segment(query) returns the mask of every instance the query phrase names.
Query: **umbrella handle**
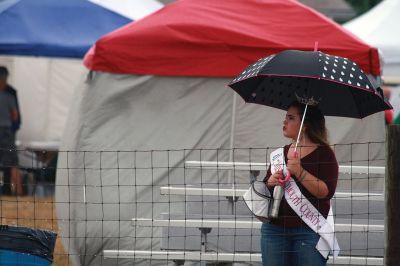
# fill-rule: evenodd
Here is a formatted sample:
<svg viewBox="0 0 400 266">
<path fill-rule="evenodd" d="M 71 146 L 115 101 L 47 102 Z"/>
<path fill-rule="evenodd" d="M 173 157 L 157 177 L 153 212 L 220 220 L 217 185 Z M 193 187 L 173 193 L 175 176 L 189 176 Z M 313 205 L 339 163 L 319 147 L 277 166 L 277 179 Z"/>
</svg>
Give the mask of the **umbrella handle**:
<svg viewBox="0 0 400 266">
<path fill-rule="evenodd" d="M 289 180 L 291 176 L 291 174 L 289 170 L 287 170 L 287 173 L 284 179 L 278 179 L 278 181 L 281 185 L 285 185 Z M 295 157 L 297 158 L 298 155 L 296 151 L 297 147 L 295 147 L 294 156 Z"/>
<path fill-rule="evenodd" d="M 281 185 L 285 185 L 289 180 L 291 176 L 291 174 L 289 170 L 287 170 L 287 174 L 284 179 L 278 179 L 278 181 Z"/>
</svg>

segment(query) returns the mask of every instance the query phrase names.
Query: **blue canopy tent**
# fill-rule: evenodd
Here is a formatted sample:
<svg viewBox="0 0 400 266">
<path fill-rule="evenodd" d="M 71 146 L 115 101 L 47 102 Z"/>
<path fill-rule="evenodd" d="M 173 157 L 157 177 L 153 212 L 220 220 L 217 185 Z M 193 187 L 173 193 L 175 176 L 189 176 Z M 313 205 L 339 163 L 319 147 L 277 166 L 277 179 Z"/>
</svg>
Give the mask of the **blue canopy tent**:
<svg viewBox="0 0 400 266">
<path fill-rule="evenodd" d="M 0 64 L 8 67 L 10 73 L 9 82 L 18 92 L 23 123 L 17 136 L 22 148 L 27 147 L 33 142 L 42 142 L 44 147 L 50 142 L 58 142 L 61 138 L 69 109 L 70 104 L 73 99 L 73 92 L 86 76 L 87 71 L 82 63 L 82 59 L 87 50 L 103 35 L 131 22 L 139 19 L 164 6 L 156 0 L 139 1 L 135 0 L 0 0 Z"/>
<path fill-rule="evenodd" d="M 15 55 L 24 55 L 58 57 L 63 57 L 82 58 L 90 46 L 103 35 L 116 29 L 132 21 L 132 20 L 94 3 L 84 0 L 11 0 L 2 0 L 0 4 L 0 43 L 0 54 Z"/>
</svg>

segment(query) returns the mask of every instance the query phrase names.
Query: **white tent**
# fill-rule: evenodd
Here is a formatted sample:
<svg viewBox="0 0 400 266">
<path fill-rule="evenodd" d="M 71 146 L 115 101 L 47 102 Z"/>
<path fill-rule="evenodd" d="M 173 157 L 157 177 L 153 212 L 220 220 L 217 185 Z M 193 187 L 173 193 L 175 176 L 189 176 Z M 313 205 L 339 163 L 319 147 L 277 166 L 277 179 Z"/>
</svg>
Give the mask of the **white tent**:
<svg viewBox="0 0 400 266">
<path fill-rule="evenodd" d="M 275 51 L 277 44 L 281 48 L 298 48 L 295 42 L 280 42 L 272 35 L 277 27 L 267 27 L 272 23 L 264 13 L 254 11 L 278 9 L 281 13 L 276 16 L 286 22 L 293 14 L 304 13 L 295 17 L 318 33 L 322 30 L 341 31 L 338 26 L 294 1 L 224 1 L 182 0 L 168 6 L 141 21 L 114 33 L 121 34 L 122 39 L 105 36 L 92 47 L 94 54 L 93 61 L 108 70 L 92 69 L 86 81 L 78 87 L 64 133 L 58 164 L 56 194 L 57 212 L 64 245 L 76 265 L 149 265 L 148 261 L 134 260 L 104 260 L 101 255 L 103 249 L 160 249 L 161 242 L 159 228 L 132 227 L 131 218 L 157 218 L 162 212 L 169 211 L 185 215 L 195 210 L 187 206 L 181 197 L 160 196 L 160 186 L 171 185 L 181 185 L 230 186 L 233 179 L 226 171 L 202 171 L 184 168 L 184 160 L 242 161 L 265 162 L 270 151 L 266 147 L 276 147 L 288 143 L 282 136 L 281 131 L 284 112 L 263 106 L 246 103 L 226 86 L 231 78 L 218 74 L 233 66 L 226 62 L 228 56 L 240 62 L 251 63 L 247 53 L 258 47 L 248 47 L 259 41 L 264 43 L 259 47 L 259 57 L 266 51 Z M 335 147 L 340 163 L 347 164 L 356 160 L 361 163 L 383 162 L 384 123 L 383 114 L 379 113 L 361 120 L 337 118 L 328 118 L 331 143 L 340 144 Z M 180 71 L 167 75 L 156 75 L 139 71 L 144 63 L 163 71 L 171 71 L 172 67 L 197 71 L 215 67 L 219 72 L 209 71 L 208 75 L 183 75 Z M 248 186 L 248 172 L 236 171 L 233 176 L 237 186 Z M 314 44 L 314 37 L 287 33 L 289 37 L 297 38 L 298 43 L 307 38 L 305 42 Z M 330 47 L 329 36 L 321 33 L 320 48 Z M 361 52 L 352 50 L 358 41 L 351 37 L 347 40 L 352 54 Z M 139 73 L 114 73 L 136 66 Z M 190 52 L 186 58 L 177 60 L 174 56 L 185 50 Z M 150 265 L 166 265 L 165 261 L 152 261 Z M 292 32 L 311 32 L 310 28 L 301 28 Z M 110 57 L 117 63 L 108 62 L 100 63 L 106 57 Z M 376 142 L 362 145 L 343 145 L 356 142 L 361 143 Z M 241 13 L 226 2 L 240 6 Z M 103 47 L 104 42 L 112 44 L 115 48 Z M 136 61 L 127 58 L 131 54 L 138 56 Z M 145 49 L 147 53 L 139 53 L 136 49 Z M 322 24 L 308 23 L 314 19 Z M 282 37 L 282 32 L 278 29 L 276 33 Z M 301 24 L 294 20 L 294 27 Z M 165 54 L 157 57 L 154 53 Z M 213 54 L 222 56 L 216 59 Z M 265 44 L 272 39 L 271 45 Z"/>
<path fill-rule="evenodd" d="M 3 49 L 0 53 L 8 53 L 0 56 L 0 65 L 5 65 L 9 70 L 10 74 L 9 83 L 17 89 L 22 117 L 22 126 L 17 137 L 23 147 L 33 142 L 48 143 L 58 143 L 61 139 L 75 88 L 84 81 L 87 71 L 83 65 L 81 57 L 69 56 L 63 58 L 62 53 L 58 56 L 41 56 L 41 51 L 36 51 L 29 55 L 20 55 L 26 53 L 23 49 L 19 51 L 8 45 L 17 55 Z M 88 0 L 96 4 L 111 11 L 106 14 L 125 17 L 127 22 L 137 20 L 162 7 L 160 3 L 154 0 L 147 0 L 139 3 L 135 0 L 128 1 L 104 0 Z M 76 38 L 82 37 L 81 41 L 77 40 L 80 49 L 86 45 L 87 50 L 96 39 L 90 40 L 81 34 L 83 33 L 76 28 Z M 44 28 L 32 28 L 33 36 L 39 32 L 49 31 L 48 27 Z M 14 1 L 8 8 L 17 7 L 18 4 L 24 4 L 24 1 Z M 47 25 L 60 26 L 57 21 L 49 20 Z M 65 36 L 51 36 L 51 39 L 62 40 Z M 0 15 L 8 11 L 0 9 Z M 85 16 L 77 14 L 83 18 L 79 21 L 85 21 Z M 66 4 L 61 1 L 51 2 L 55 3 Z M 45 9 L 45 2 L 43 2 L 41 7 Z M 29 10 L 30 14 L 37 11 Z M 64 16 L 62 11 L 58 16 Z M 94 16 L 93 19 L 102 19 Z M 67 45 L 72 42 L 65 41 Z M 103 27 L 99 23 L 98 27 Z M 96 30 L 101 32 L 101 28 Z"/>
<path fill-rule="evenodd" d="M 76 265 L 150 265 L 148 261 L 134 260 L 102 260 L 102 250 L 112 249 L 133 250 L 160 250 L 161 241 L 161 228 L 132 227 L 131 218 L 158 219 L 165 212 L 186 217 L 198 213 L 211 214 L 216 208 L 199 210 L 197 204 L 190 208 L 190 196 L 186 207 L 182 196 L 162 196 L 159 188 L 163 186 L 198 186 L 230 188 L 232 179 L 227 171 L 185 169 L 185 160 L 265 162 L 271 148 L 289 143 L 281 135 L 283 112 L 267 107 L 245 103 L 226 87 L 230 79 L 199 77 L 163 77 L 147 75 L 123 75 L 95 72 L 85 85 L 79 87 L 67 124 L 59 158 L 56 185 L 56 197 L 57 215 L 64 245 Z M 384 120 L 380 113 L 361 120 L 334 118 L 328 118 L 331 142 L 336 144 L 335 151 L 341 164 L 384 164 Z M 370 180 L 365 178 L 341 183 L 342 189 L 350 190 L 382 189 L 381 179 Z M 249 172 L 235 171 L 235 187 L 244 189 L 248 186 Z M 230 252 L 222 249 L 217 238 L 208 243 L 219 247 L 219 252 Z M 227 207 L 222 199 L 217 207 L 222 212 L 226 212 Z M 165 261 L 152 260 L 151 265 L 166 265 Z M 186 243 L 189 247 L 197 244 L 193 243 Z M 231 154 L 230 147 L 236 147 Z"/>
<path fill-rule="evenodd" d="M 400 0 L 383 0 L 383 1 L 366 13 L 344 24 L 344 27 L 366 42 L 380 49 L 382 53 L 383 61 L 383 73 L 384 81 L 388 83 L 400 83 L 400 31 L 398 25 L 400 25 L 400 18 L 399 14 L 400 10 Z"/>
</svg>

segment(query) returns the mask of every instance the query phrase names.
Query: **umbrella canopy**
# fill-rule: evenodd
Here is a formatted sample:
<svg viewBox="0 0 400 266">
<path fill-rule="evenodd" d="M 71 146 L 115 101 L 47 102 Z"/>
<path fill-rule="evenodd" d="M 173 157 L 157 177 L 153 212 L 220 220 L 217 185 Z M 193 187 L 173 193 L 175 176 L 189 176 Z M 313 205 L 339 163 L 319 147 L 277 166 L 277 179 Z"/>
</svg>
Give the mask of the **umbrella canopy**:
<svg viewBox="0 0 400 266">
<path fill-rule="evenodd" d="M 280 53 L 263 58 L 248 67 L 229 84 L 246 102 L 257 103 L 285 110 L 294 100 L 311 105 L 318 105 L 324 115 L 357 118 L 362 118 L 374 113 L 392 108 L 390 104 L 384 99 L 382 89 L 369 79 L 367 75 L 350 59 L 323 53 L 319 51 L 314 52 L 293 50 L 287 50 Z"/>
<path fill-rule="evenodd" d="M 230 0 L 180 0 L 139 21 L 128 25 L 101 38 L 85 57 L 85 64 L 89 69 L 103 72 L 154 75 L 189 76 L 233 77 L 249 64 L 259 58 L 288 49 L 312 50 L 315 42 L 318 41 L 320 50 L 326 52 L 350 58 L 359 64 L 366 73 L 380 74 L 379 58 L 377 49 L 363 42 L 334 22 L 308 7 L 294 0 L 248 0 L 244 1 Z"/>
</svg>

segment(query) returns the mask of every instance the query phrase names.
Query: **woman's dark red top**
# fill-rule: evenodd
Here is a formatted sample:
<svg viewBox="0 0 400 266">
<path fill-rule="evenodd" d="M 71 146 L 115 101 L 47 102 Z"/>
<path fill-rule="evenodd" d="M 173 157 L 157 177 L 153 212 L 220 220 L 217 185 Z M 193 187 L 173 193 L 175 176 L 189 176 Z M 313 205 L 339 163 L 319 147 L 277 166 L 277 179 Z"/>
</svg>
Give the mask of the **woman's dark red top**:
<svg viewBox="0 0 400 266">
<path fill-rule="evenodd" d="M 296 177 L 292 176 L 292 179 L 295 180 L 303 195 L 308 199 L 310 203 L 314 205 L 325 218 L 327 218 L 330 207 L 330 200 L 333 196 L 336 189 L 338 177 L 338 164 L 333 150 L 329 146 L 323 145 L 319 145 L 316 149 L 306 156 L 301 159 L 301 164 L 304 169 L 317 178 L 326 183 L 329 192 L 326 198 L 322 199 L 318 199 L 309 192 L 301 183 L 297 181 Z M 284 197 L 281 202 L 278 218 L 270 221 L 271 224 L 279 225 L 285 227 L 301 227 L 306 225 L 292 209 L 285 199 Z M 285 162 L 287 163 L 287 155 L 290 145 L 286 145 L 284 149 Z M 265 181 L 272 175 L 269 167 L 265 180 Z"/>
</svg>

